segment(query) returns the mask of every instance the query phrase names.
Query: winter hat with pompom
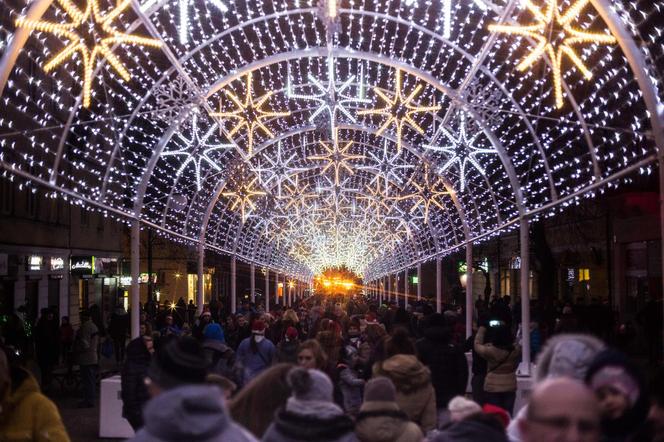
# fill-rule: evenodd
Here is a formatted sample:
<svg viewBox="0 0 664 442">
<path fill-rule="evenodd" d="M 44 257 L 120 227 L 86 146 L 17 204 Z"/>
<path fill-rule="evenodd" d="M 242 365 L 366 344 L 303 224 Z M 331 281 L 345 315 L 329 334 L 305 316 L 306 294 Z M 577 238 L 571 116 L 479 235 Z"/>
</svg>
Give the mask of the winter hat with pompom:
<svg viewBox="0 0 664 442">
<path fill-rule="evenodd" d="M 300 401 L 327 401 L 331 402 L 333 399 L 333 386 L 328 376 L 321 371 L 314 369 L 307 369 L 300 367 L 295 367 L 287 374 L 287 381 L 292 391 L 292 397 Z"/>
</svg>

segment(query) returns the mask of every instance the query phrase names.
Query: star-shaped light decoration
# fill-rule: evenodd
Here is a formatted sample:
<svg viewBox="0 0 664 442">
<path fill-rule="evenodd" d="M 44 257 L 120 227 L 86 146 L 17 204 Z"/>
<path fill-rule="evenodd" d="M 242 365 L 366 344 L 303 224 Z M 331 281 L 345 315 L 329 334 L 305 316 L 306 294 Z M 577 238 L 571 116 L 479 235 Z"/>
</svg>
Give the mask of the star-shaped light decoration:
<svg viewBox="0 0 664 442">
<path fill-rule="evenodd" d="M 293 160 L 299 156 L 295 153 L 285 159 L 282 152 L 282 144 L 280 140 L 277 144 L 277 154 L 274 159 L 268 156 L 265 157 L 271 167 L 257 167 L 252 169 L 254 172 L 259 174 L 260 180 L 263 187 L 268 188 L 273 181 L 277 187 L 277 198 L 282 198 L 282 184 L 289 183 L 293 186 L 298 186 L 294 176 L 300 173 L 310 170 L 310 168 L 296 167 L 292 165 Z M 265 179 L 262 178 L 264 173 L 269 176 Z"/>
<path fill-rule="evenodd" d="M 230 209 L 231 210 L 236 210 L 239 206 L 242 223 L 245 222 L 250 212 L 257 208 L 252 200 L 253 198 L 265 196 L 266 192 L 254 187 L 258 178 L 256 177 L 247 182 L 242 182 L 238 183 L 233 191 L 222 192 L 222 196 L 233 200 Z"/>
<path fill-rule="evenodd" d="M 32 20 L 25 17 L 19 17 L 16 21 L 16 26 L 52 34 L 56 36 L 65 38 L 68 42 L 64 49 L 51 58 L 43 67 L 45 72 L 50 72 L 77 53 L 81 55 L 83 66 L 83 107 L 90 107 L 93 72 L 97 64 L 103 59 L 107 61 L 124 81 L 129 81 L 131 76 L 120 59 L 112 51 L 112 47 L 117 44 L 138 45 L 157 48 L 163 44 L 160 40 L 120 32 L 113 25 L 113 21 L 131 4 L 131 0 L 123 0 L 107 13 L 102 13 L 98 0 L 87 0 L 85 10 L 80 10 L 71 0 L 57 0 L 59 4 L 71 18 L 71 22 L 61 23 L 39 20 Z"/>
<path fill-rule="evenodd" d="M 424 131 L 413 118 L 417 114 L 429 112 L 435 112 L 440 110 L 440 105 L 420 106 L 413 102 L 422 89 L 422 85 L 419 85 L 408 94 L 404 94 L 402 90 L 402 74 L 400 70 L 396 70 L 395 89 L 392 96 L 389 96 L 376 86 L 373 91 L 386 103 L 385 107 L 378 109 L 370 109 L 359 111 L 357 115 L 378 115 L 387 117 L 385 121 L 375 134 L 379 136 L 394 123 L 396 128 L 397 146 L 397 150 L 400 154 L 402 147 L 402 139 L 403 129 L 406 125 L 410 126 L 419 133 L 423 135 Z"/>
<path fill-rule="evenodd" d="M 245 84 L 245 96 L 243 101 L 229 89 L 224 89 L 224 93 L 228 96 L 235 106 L 235 110 L 229 112 L 220 110 L 209 115 L 216 117 L 228 118 L 237 120 L 237 123 L 229 133 L 229 136 L 232 137 L 245 127 L 247 135 L 247 153 L 249 157 L 253 154 L 254 136 L 258 128 L 267 138 L 274 138 L 274 134 L 270 131 L 264 123 L 265 120 L 278 117 L 286 117 L 290 115 L 290 111 L 277 112 L 263 109 L 264 106 L 274 93 L 272 90 L 257 100 L 253 95 L 253 76 L 251 72 L 247 74 Z"/>
<path fill-rule="evenodd" d="M 348 153 L 348 151 L 354 143 L 351 141 L 347 142 L 342 149 L 339 146 L 338 134 L 335 134 L 331 143 L 320 141 L 320 145 L 324 148 L 327 153 L 326 155 L 313 155 L 307 158 L 308 160 L 315 161 L 327 161 L 327 164 L 322 169 L 321 173 L 325 173 L 332 167 L 334 171 L 334 185 L 339 187 L 341 171 L 344 169 L 350 174 L 354 174 L 354 170 L 351 166 L 350 161 L 355 160 L 360 160 L 366 158 L 362 155 L 353 155 Z"/>
<path fill-rule="evenodd" d="M 456 136 L 450 133 L 445 127 L 441 127 L 439 130 L 449 142 L 450 144 L 440 146 L 436 145 L 424 145 L 425 148 L 435 151 L 443 152 L 449 157 L 446 163 L 440 168 L 439 172 L 442 173 L 448 170 L 452 165 L 457 164 L 459 169 L 459 189 L 462 193 L 465 189 L 467 169 L 469 164 L 473 166 L 481 175 L 485 176 L 485 172 L 476 155 L 489 154 L 497 154 L 496 150 L 492 148 L 483 147 L 476 144 L 482 132 L 478 131 L 470 137 L 467 134 L 465 113 L 460 114 L 459 132 Z"/>
<path fill-rule="evenodd" d="M 588 81 L 592 78 L 592 74 L 573 47 L 578 44 L 584 44 L 607 45 L 616 43 L 616 39 L 610 34 L 587 32 L 573 27 L 572 22 L 576 20 L 582 9 L 588 4 L 590 0 L 575 0 L 563 15 L 560 11 L 558 5 L 558 0 L 547 0 L 547 8 L 543 11 L 529 0 L 523 0 L 522 2 L 535 18 L 537 23 L 526 25 L 506 25 L 494 24 L 489 26 L 490 31 L 524 36 L 533 38 L 538 44 L 517 66 L 517 70 L 524 71 L 534 64 L 539 58 L 546 54 L 552 65 L 555 101 L 557 108 L 561 108 L 563 104 L 562 79 L 562 66 L 563 56 L 567 56 Z"/>
<path fill-rule="evenodd" d="M 398 200 L 403 200 L 410 199 L 415 201 L 409 212 L 412 213 L 419 207 L 421 207 L 425 224 L 428 222 L 431 205 L 435 205 L 444 211 L 444 207 L 439 199 L 451 193 L 446 190 L 440 190 L 441 185 L 440 180 L 433 181 L 431 172 L 429 167 L 425 163 L 421 182 L 417 182 L 414 178 L 410 181 L 415 190 L 412 194 L 404 195 L 395 198 Z"/>
<path fill-rule="evenodd" d="M 301 99 L 307 101 L 313 101 L 318 103 L 318 107 L 309 118 L 309 122 L 314 122 L 318 116 L 324 113 L 329 117 L 330 127 L 330 134 L 335 132 L 339 115 L 342 114 L 353 123 L 357 121 L 350 111 L 349 105 L 356 103 L 371 103 L 364 96 L 363 69 L 360 74 L 359 83 L 359 97 L 348 96 L 349 90 L 356 80 L 356 76 L 353 75 L 339 85 L 337 84 L 335 72 L 335 63 L 333 57 L 327 57 L 328 79 L 326 83 L 318 79 L 310 73 L 307 78 L 316 92 L 310 95 L 304 94 L 296 94 L 293 90 L 289 74 L 287 91 L 288 97 L 292 99 Z"/>
<path fill-rule="evenodd" d="M 384 183 L 384 193 L 386 197 L 389 193 L 389 185 L 390 181 L 399 184 L 403 183 L 399 171 L 414 168 L 414 165 L 404 164 L 399 164 L 401 157 L 399 153 L 390 154 L 388 146 L 389 142 L 386 138 L 383 144 L 382 156 L 375 155 L 371 150 L 366 153 L 376 162 L 371 165 L 361 166 L 357 169 L 373 171 L 375 175 L 369 183 L 380 182 L 381 178 Z"/>
<path fill-rule="evenodd" d="M 295 184 L 291 186 L 287 184 L 283 186 L 286 191 L 284 198 L 286 202 L 284 206 L 284 210 L 288 210 L 293 209 L 297 217 L 300 217 L 300 210 L 308 210 L 307 200 L 314 199 L 318 197 L 317 193 L 311 192 L 309 183 L 300 185 L 299 186 L 297 176 L 295 176 Z"/>
<path fill-rule="evenodd" d="M 177 146 L 175 149 L 162 152 L 161 157 L 174 156 L 183 156 L 184 160 L 179 167 L 176 173 L 178 178 L 190 164 L 193 165 L 195 174 L 197 191 L 201 191 L 201 167 L 203 162 L 217 171 L 221 171 L 221 167 L 210 157 L 210 152 L 228 149 L 235 146 L 230 143 L 223 143 L 219 142 L 218 137 L 219 128 L 215 122 L 205 129 L 201 121 L 201 115 L 197 109 L 192 112 L 192 118 L 188 130 L 176 133 L 172 140 Z"/>
<path fill-rule="evenodd" d="M 379 180 L 374 180 L 370 183 L 374 184 L 374 188 L 369 185 L 365 186 L 365 192 L 357 197 L 358 199 L 366 201 L 366 206 L 367 212 L 372 212 L 375 217 L 382 217 L 385 213 L 390 211 L 390 207 L 386 202 L 388 199 L 387 193 L 382 190 Z"/>
</svg>

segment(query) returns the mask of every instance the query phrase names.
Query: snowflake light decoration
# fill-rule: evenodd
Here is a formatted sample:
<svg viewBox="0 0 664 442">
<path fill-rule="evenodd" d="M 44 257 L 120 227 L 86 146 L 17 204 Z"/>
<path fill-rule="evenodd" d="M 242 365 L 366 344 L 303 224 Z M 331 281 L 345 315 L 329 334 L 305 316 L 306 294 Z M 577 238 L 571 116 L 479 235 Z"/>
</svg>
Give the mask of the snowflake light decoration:
<svg viewBox="0 0 664 442">
<path fill-rule="evenodd" d="M 243 224 L 246 220 L 250 212 L 256 209 L 256 207 L 252 199 L 257 197 L 261 197 L 267 195 L 267 193 L 254 187 L 258 178 L 256 177 L 247 182 L 240 182 L 232 191 L 222 192 L 222 196 L 233 200 L 229 210 L 235 210 L 239 208 L 239 210 Z"/>
<path fill-rule="evenodd" d="M 333 57 L 327 57 L 328 81 L 324 82 L 318 79 L 309 72 L 308 79 L 312 86 L 317 91 L 312 94 L 298 94 L 294 92 L 289 75 L 287 91 L 288 97 L 292 99 L 299 99 L 318 103 L 318 107 L 309 118 L 309 122 L 314 122 L 322 113 L 329 117 L 330 127 L 330 134 L 335 132 L 339 115 L 342 114 L 353 123 L 357 121 L 350 111 L 349 105 L 356 103 L 371 103 L 364 96 L 363 69 L 360 74 L 359 83 L 359 90 L 358 97 L 353 97 L 347 94 L 356 80 L 356 76 L 353 75 L 339 85 L 336 80 L 335 67 L 335 62 Z"/>
<path fill-rule="evenodd" d="M 335 134 L 334 139 L 331 143 L 320 141 L 320 145 L 324 148 L 327 153 L 326 155 L 313 155 L 308 157 L 308 160 L 313 161 L 326 161 L 327 163 L 323 168 L 321 172 L 323 174 L 327 172 L 332 167 L 334 171 L 334 185 L 339 187 L 341 171 L 345 169 L 350 175 L 355 174 L 350 162 L 351 160 L 360 160 L 366 158 L 362 155 L 353 155 L 348 153 L 348 151 L 354 143 L 351 141 L 346 143 L 344 147 L 340 149 L 339 145 L 338 134 Z M 328 146 L 332 143 L 332 147 Z"/>
<path fill-rule="evenodd" d="M 290 111 L 276 112 L 263 109 L 263 107 L 275 92 L 269 92 L 255 101 L 253 94 L 253 76 L 251 72 L 247 74 L 245 84 L 245 97 L 243 101 L 227 88 L 223 91 L 234 104 L 237 109 L 229 112 L 224 111 L 214 112 L 209 115 L 216 117 L 228 118 L 237 120 L 235 127 L 229 132 L 229 136 L 232 137 L 245 127 L 247 134 L 247 153 L 250 157 L 253 153 L 254 137 L 257 128 L 266 136 L 270 138 L 274 138 L 274 134 L 265 126 L 264 121 L 276 117 L 286 117 L 290 115 Z"/>
<path fill-rule="evenodd" d="M 228 149 L 235 146 L 231 143 L 220 143 L 215 140 L 218 135 L 219 128 L 216 123 L 211 124 L 207 129 L 203 129 L 200 120 L 201 116 L 199 110 L 193 111 L 188 135 L 181 131 L 174 135 L 175 142 L 179 147 L 173 150 L 165 151 L 161 154 L 162 157 L 173 156 L 181 156 L 185 158 L 177 170 L 176 175 L 178 178 L 190 164 L 194 167 L 197 191 L 201 191 L 201 167 L 204 162 L 217 171 L 221 171 L 221 167 L 210 157 L 211 152 Z"/>
<path fill-rule="evenodd" d="M 154 93 L 156 103 L 154 115 L 164 121 L 170 124 L 174 123 L 184 108 L 197 102 L 199 97 L 191 92 L 191 88 L 187 81 L 181 76 L 177 76 L 174 80 L 163 83 L 157 87 Z"/>
<path fill-rule="evenodd" d="M 536 40 L 538 44 L 517 66 L 517 70 L 524 71 L 530 67 L 541 57 L 546 53 L 552 65 L 555 101 L 557 109 L 563 107 L 562 76 L 562 66 L 563 56 L 567 56 L 588 81 L 592 78 L 592 74 L 574 49 L 574 45 L 581 44 L 607 45 L 616 43 L 616 39 L 611 34 L 586 32 L 573 27 L 572 23 L 590 0 L 577 0 L 571 4 L 565 13 L 561 14 L 558 5 L 558 0 L 547 0 L 547 8 L 543 11 L 529 0 L 523 0 L 523 3 L 536 19 L 536 24 L 514 26 L 494 24 L 489 26 L 489 30 L 496 32 L 518 35 L 530 37 Z"/>
<path fill-rule="evenodd" d="M 298 184 L 297 174 L 295 177 L 295 185 L 290 186 L 286 184 L 284 186 L 286 193 L 283 197 L 286 201 L 284 206 L 284 210 L 294 209 L 296 217 L 301 217 L 301 210 L 308 210 L 307 200 L 316 199 L 319 194 L 309 191 L 311 185 L 307 184 Z"/>
<path fill-rule="evenodd" d="M 384 193 L 387 197 L 389 193 L 389 182 L 392 181 L 398 184 L 403 183 L 399 171 L 415 168 L 415 166 L 408 164 L 399 164 L 401 157 L 400 153 L 390 154 L 388 146 L 389 141 L 385 138 L 383 145 L 382 155 L 378 156 L 372 151 L 367 151 L 367 154 L 375 161 L 374 165 L 358 166 L 358 170 L 367 170 L 376 174 L 369 183 L 380 182 L 381 178 L 384 183 Z"/>
<path fill-rule="evenodd" d="M 83 68 L 83 107 L 89 107 L 91 100 L 91 91 L 95 66 L 104 59 L 111 65 L 122 79 L 128 82 L 131 76 L 121 61 L 112 51 L 112 47 L 117 44 L 139 45 L 156 48 L 163 44 L 160 40 L 120 32 L 113 26 L 113 21 L 131 4 L 131 0 L 123 0 L 107 13 L 102 13 L 98 0 L 87 0 L 85 10 L 80 10 L 71 0 L 57 0 L 60 5 L 71 18 L 72 22 L 62 23 L 29 19 L 20 16 L 16 21 L 16 26 L 53 34 L 58 37 L 63 37 L 68 40 L 66 47 L 48 61 L 43 67 L 45 72 L 50 72 L 78 53 L 82 56 Z M 91 45 L 88 40 L 94 41 Z"/>
<path fill-rule="evenodd" d="M 282 184 L 289 183 L 293 186 L 298 186 L 294 177 L 298 174 L 312 169 L 311 168 L 293 167 L 293 160 L 298 157 L 297 152 L 285 159 L 282 152 L 282 144 L 280 140 L 277 144 L 277 153 L 274 159 L 269 156 L 265 156 L 267 161 L 271 167 L 258 167 L 251 169 L 260 176 L 261 183 L 264 187 L 268 188 L 273 181 L 277 187 L 277 198 L 282 198 Z M 267 178 L 263 180 L 263 174 L 268 174 Z"/>
<path fill-rule="evenodd" d="M 421 182 L 417 182 L 415 179 L 411 180 L 411 185 L 415 188 L 415 192 L 397 197 L 396 200 L 415 200 L 410 210 L 411 214 L 420 206 L 423 213 L 424 223 L 428 222 L 431 205 L 435 205 L 444 211 L 444 207 L 441 202 L 440 198 L 451 193 L 446 190 L 439 190 L 441 184 L 439 180 L 435 181 L 432 180 L 431 173 L 429 166 L 425 164 Z"/>
<path fill-rule="evenodd" d="M 419 85 L 408 94 L 404 94 L 402 90 L 402 75 L 401 70 L 396 69 L 395 89 L 391 97 L 378 88 L 374 88 L 374 92 L 386 103 L 385 107 L 377 109 L 370 109 L 359 111 L 357 115 L 378 115 L 387 117 L 385 121 L 375 134 L 379 136 L 394 123 L 396 128 L 397 144 L 397 151 L 401 153 L 402 145 L 402 136 L 404 126 L 408 125 L 422 135 L 424 131 L 413 118 L 413 116 L 420 113 L 433 112 L 440 110 L 440 105 L 424 106 L 420 106 L 412 103 L 422 89 L 422 85 Z"/>
<path fill-rule="evenodd" d="M 446 145 L 423 145 L 427 149 L 445 153 L 448 157 L 448 159 L 439 170 L 440 173 L 447 171 L 452 165 L 457 164 L 459 171 L 459 189 L 462 193 L 465 189 L 467 169 L 469 165 L 473 166 L 481 175 L 485 176 L 485 171 L 478 160 L 477 155 L 488 154 L 496 154 L 498 153 L 494 148 L 478 147 L 476 143 L 482 132 L 478 131 L 469 137 L 467 133 L 466 120 L 465 112 L 460 114 L 459 133 L 454 135 L 447 129 L 442 126 L 439 130 L 450 143 Z"/>
</svg>

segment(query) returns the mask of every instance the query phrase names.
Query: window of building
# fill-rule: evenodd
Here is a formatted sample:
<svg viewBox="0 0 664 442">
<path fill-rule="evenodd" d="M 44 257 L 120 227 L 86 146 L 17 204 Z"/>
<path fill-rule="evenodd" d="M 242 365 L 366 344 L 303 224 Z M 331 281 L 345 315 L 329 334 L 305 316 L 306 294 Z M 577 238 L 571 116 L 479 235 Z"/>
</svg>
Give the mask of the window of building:
<svg viewBox="0 0 664 442">
<path fill-rule="evenodd" d="M 80 208 L 80 222 L 81 226 L 85 226 L 85 227 L 89 226 L 90 220 L 90 216 L 89 212 L 85 209 L 84 208 Z"/>
<path fill-rule="evenodd" d="M 511 270 L 507 269 L 505 270 L 501 270 L 500 275 L 500 293 L 503 295 L 512 295 L 511 290 Z"/>
<path fill-rule="evenodd" d="M 579 282 L 583 282 L 590 281 L 590 272 L 588 268 L 580 268 L 578 271 L 578 278 Z"/>
<path fill-rule="evenodd" d="M 34 189 L 26 189 L 26 210 L 28 217 L 33 218 L 37 218 L 39 214 L 39 193 Z"/>
</svg>

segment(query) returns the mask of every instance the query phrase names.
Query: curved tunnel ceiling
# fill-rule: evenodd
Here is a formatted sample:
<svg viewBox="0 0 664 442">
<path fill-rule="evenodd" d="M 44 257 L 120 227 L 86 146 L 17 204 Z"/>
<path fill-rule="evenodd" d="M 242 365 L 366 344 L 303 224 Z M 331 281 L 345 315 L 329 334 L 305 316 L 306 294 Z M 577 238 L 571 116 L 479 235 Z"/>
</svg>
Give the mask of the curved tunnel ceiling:
<svg viewBox="0 0 664 442">
<path fill-rule="evenodd" d="M 56 67 L 47 67 L 70 46 L 71 35 L 20 20 L 31 12 L 18 5 L 3 12 L 1 31 L 12 36 L 17 24 L 32 31 L 17 60 L 2 98 L 5 111 L 0 122 L 0 159 L 4 169 L 79 199 L 91 206 L 136 218 L 174 237 L 306 278 L 328 266 L 344 264 L 369 279 L 453 251 L 467 242 L 482 240 L 517 225 L 519 217 L 545 215 L 634 171 L 650 174 L 657 155 L 651 113 L 618 41 L 589 1 L 441 0 L 431 1 L 309 1 L 153 0 L 143 3 L 91 1 L 117 32 L 140 35 L 148 40 L 109 39 L 110 62 L 92 65 L 89 104 L 82 93 L 84 62 L 81 51 L 63 56 Z M 613 3 L 633 39 L 643 41 L 642 53 L 653 84 L 662 53 L 661 32 L 652 24 L 661 13 L 646 3 Z M 36 1 L 47 6 L 41 22 L 74 23 L 73 5 L 83 11 L 88 3 Z M 6 41 L 3 68 L 13 43 Z"/>
</svg>

